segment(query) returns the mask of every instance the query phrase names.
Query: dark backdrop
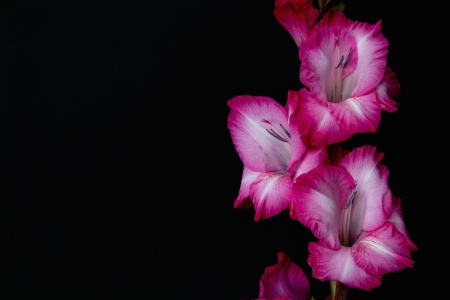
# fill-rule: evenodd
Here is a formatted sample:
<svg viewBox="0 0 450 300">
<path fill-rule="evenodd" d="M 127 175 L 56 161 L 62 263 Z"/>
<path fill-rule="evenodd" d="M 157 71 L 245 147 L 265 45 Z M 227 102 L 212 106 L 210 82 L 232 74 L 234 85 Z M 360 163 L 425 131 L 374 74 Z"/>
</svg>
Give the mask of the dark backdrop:
<svg viewBox="0 0 450 300">
<path fill-rule="evenodd" d="M 272 97 L 284 105 L 288 90 L 300 89 L 297 48 L 287 31 L 273 17 L 274 1 L 249 0 L 205 1 L 91 1 L 10 1 L 0 3 L 2 31 L 0 118 L 1 125 L 0 210 L 3 253 L 0 268 L 0 291 L 6 299 L 223 299 L 257 298 L 259 289 L 259 279 L 267 266 L 275 264 L 277 250 L 289 254 L 308 276 L 316 300 L 324 299 L 328 294 L 328 284 L 312 278 L 307 262 L 307 243 L 316 239 L 301 224 L 289 219 L 286 211 L 276 217 L 254 223 L 254 209 L 236 210 L 232 207 L 240 186 L 242 164 L 233 146 L 226 123 L 229 110 L 225 102 L 233 96 L 246 94 Z M 390 42 L 388 64 L 396 73 L 402 87 L 399 112 L 391 114 L 384 113 L 377 134 L 356 135 L 346 146 L 353 147 L 370 143 L 386 154 L 383 162 L 390 170 L 390 185 L 394 194 L 402 198 L 406 226 L 420 251 L 413 253 L 415 267 L 384 276 L 382 286 L 370 292 L 352 291 L 355 299 L 409 299 L 425 288 L 427 248 L 423 214 L 430 204 L 418 195 L 430 187 L 423 180 L 425 172 L 411 158 L 418 157 L 424 107 L 419 105 L 424 84 L 416 71 L 422 66 L 424 52 L 418 46 L 416 14 L 421 8 L 398 5 L 392 8 L 387 1 L 349 1 L 345 13 L 352 20 L 373 23 L 382 20 L 384 34 Z"/>
</svg>

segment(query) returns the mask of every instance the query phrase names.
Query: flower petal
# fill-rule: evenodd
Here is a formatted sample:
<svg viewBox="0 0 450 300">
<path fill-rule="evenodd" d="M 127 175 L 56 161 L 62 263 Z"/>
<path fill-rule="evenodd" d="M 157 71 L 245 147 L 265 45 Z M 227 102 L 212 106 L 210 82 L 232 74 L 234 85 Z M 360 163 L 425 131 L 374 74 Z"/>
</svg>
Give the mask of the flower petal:
<svg viewBox="0 0 450 300">
<path fill-rule="evenodd" d="M 289 299 L 296 300 L 310 300 L 310 288 L 308 280 L 301 268 L 293 262 L 289 256 L 281 252 L 278 252 L 278 262 L 276 265 L 267 267 L 264 274 L 260 280 L 260 293 L 259 298 L 270 300 L 274 299 L 285 300 Z"/>
<path fill-rule="evenodd" d="M 327 160 L 328 152 L 326 146 L 308 149 L 301 139 L 298 129 L 296 116 L 298 104 L 298 97 L 289 97 L 289 91 L 286 107 L 289 120 L 289 130 L 291 134 L 291 142 L 292 150 L 291 159 L 287 169 L 288 172 L 295 174 L 294 178 L 295 178 L 304 173 L 305 173 L 321 164 L 324 164 Z"/>
<path fill-rule="evenodd" d="M 289 97 L 289 93 L 286 105 L 286 110 L 288 115 L 289 129 L 291 140 L 290 139 L 292 151 L 290 160 L 287 169 L 288 173 L 295 173 L 299 167 L 301 163 L 302 158 L 305 154 L 307 150 L 306 146 L 301 139 L 296 122 L 297 122 L 295 116 L 298 104 L 298 99 L 295 97 Z"/>
<path fill-rule="evenodd" d="M 403 216 L 403 212 L 401 206 L 402 201 L 401 199 L 394 196 L 393 197 L 393 209 L 388 221 L 393 223 L 396 229 L 405 237 L 406 243 L 412 252 L 413 251 L 417 251 L 418 249 L 416 245 L 412 242 L 407 231 L 404 221 Z"/>
<path fill-rule="evenodd" d="M 318 166 L 323 164 L 327 161 L 328 155 L 327 149 L 324 145 L 323 147 L 319 147 L 307 150 L 304 154 L 299 162 L 298 166 L 293 169 L 294 177 L 294 182 L 299 175 L 306 173 Z"/>
<path fill-rule="evenodd" d="M 355 149 L 345 156 L 338 165 L 346 169 L 354 179 L 356 183 L 356 195 L 352 205 L 351 226 L 351 231 L 350 236 L 354 238 L 363 230 L 370 231 L 377 229 L 385 223 L 392 210 L 392 196 L 388 184 L 388 170 L 380 162 L 383 156 L 383 153 L 376 153 L 376 147 L 367 145 Z"/>
<path fill-rule="evenodd" d="M 255 216 L 254 220 L 257 221 L 271 217 L 279 213 L 288 207 L 291 201 L 292 189 L 291 174 L 285 175 L 274 172 L 268 173 L 261 173 L 256 180 L 250 186 L 250 197 L 255 207 Z"/>
<path fill-rule="evenodd" d="M 274 100 L 267 97 L 245 96 L 238 96 L 228 100 L 228 105 L 231 109 L 228 119 L 228 127 L 230 131 L 233 142 L 240 157 L 246 167 L 256 172 L 267 172 L 285 170 L 290 160 L 291 154 L 291 148 L 290 143 L 277 138 L 274 134 L 270 133 L 268 128 L 273 129 L 278 132 L 287 140 L 285 132 L 282 128 L 288 129 L 288 123 L 286 109 Z"/>
<path fill-rule="evenodd" d="M 374 91 L 368 94 L 361 96 L 348 98 L 342 102 L 336 103 L 328 103 L 330 108 L 330 113 L 337 122 L 351 134 L 358 133 L 375 132 L 379 125 L 381 118 L 381 110 L 374 89 Z"/>
<path fill-rule="evenodd" d="M 414 262 L 411 258 L 410 250 L 404 236 L 395 228 L 393 223 L 386 222 L 385 225 L 377 230 L 370 232 L 364 232 L 356 244 L 351 248 L 351 254 L 354 259 L 356 264 L 367 272 L 379 277 L 383 276 L 385 273 L 398 271 L 413 266 Z"/>
<path fill-rule="evenodd" d="M 312 29 L 317 23 L 319 14 L 319 10 L 315 9 L 312 4 L 312 0 L 276 0 L 275 5 L 274 16 L 279 22 L 291 35 L 298 47 L 300 47 L 302 43 L 309 35 Z"/>
<path fill-rule="evenodd" d="M 318 147 L 333 144 L 348 139 L 351 135 L 351 133 L 340 125 L 331 114 L 328 104 L 321 102 L 305 89 L 298 91 L 289 91 L 289 98 L 298 98 L 298 109 L 295 116 L 297 125 L 303 142 L 308 146 L 313 146 Z"/>
<path fill-rule="evenodd" d="M 387 66 L 382 80 L 376 88 L 377 97 L 381 108 L 386 111 L 390 112 L 394 112 L 398 109 L 399 105 L 394 99 L 398 97 L 401 91 L 400 85 L 394 72 Z"/>
<path fill-rule="evenodd" d="M 234 203 L 234 207 L 237 208 L 246 208 L 251 207 L 252 204 L 249 198 L 250 196 L 250 186 L 258 177 L 261 173 L 259 172 L 254 172 L 244 166 L 242 178 L 239 193 L 237 198 Z"/>
<path fill-rule="evenodd" d="M 381 28 L 381 20 L 374 25 L 360 22 L 355 22 L 347 29 L 354 37 L 357 42 L 358 56 L 358 63 L 356 68 L 353 73 L 345 79 L 349 81 L 355 80 L 355 85 L 351 97 L 362 95 L 376 87 L 383 77 L 385 70 L 387 60 L 388 46 L 388 40 L 382 35 Z"/>
<path fill-rule="evenodd" d="M 338 281 L 352 288 L 357 288 L 365 290 L 370 290 L 381 285 L 381 281 L 379 277 L 373 275 L 368 273 L 358 266 L 355 262 L 348 247 L 342 247 L 336 251 L 323 246 L 318 242 L 310 242 L 308 248 L 310 255 L 307 260 L 312 269 L 312 276 L 322 281 L 329 280 Z"/>
<path fill-rule="evenodd" d="M 341 247 L 339 238 L 339 234 L 341 213 L 347 203 L 350 187 L 354 187 L 354 182 L 352 177 L 345 169 L 333 166 L 320 166 L 298 177 L 293 187 L 292 197 L 293 209 L 298 220 L 304 225 L 311 229 L 314 235 L 321 240 L 323 244 L 332 249 L 338 249 Z"/>
</svg>

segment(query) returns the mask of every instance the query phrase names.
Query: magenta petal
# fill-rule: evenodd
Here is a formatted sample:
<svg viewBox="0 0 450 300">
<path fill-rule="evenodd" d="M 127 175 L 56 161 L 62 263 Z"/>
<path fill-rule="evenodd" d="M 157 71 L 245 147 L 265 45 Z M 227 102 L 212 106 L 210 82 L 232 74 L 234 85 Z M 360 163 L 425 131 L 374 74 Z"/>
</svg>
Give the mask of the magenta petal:
<svg viewBox="0 0 450 300">
<path fill-rule="evenodd" d="M 310 242 L 308 248 L 310 255 L 307 261 L 312 268 L 313 273 L 313 277 L 322 281 L 329 280 L 338 281 L 352 288 L 357 288 L 365 290 L 371 290 L 381 285 L 381 281 L 379 277 L 373 275 L 368 273 L 357 265 L 354 260 L 349 247 L 342 247 L 337 250 L 332 250 L 322 245 L 318 242 Z"/>
<path fill-rule="evenodd" d="M 393 201 L 394 207 L 388 221 L 393 223 L 396 229 L 405 237 L 406 243 L 412 252 L 413 251 L 417 251 L 418 249 L 417 247 L 411 240 L 408 233 L 404 222 L 403 213 L 401 206 L 402 200 L 393 196 Z"/>
<path fill-rule="evenodd" d="M 394 112 L 398 109 L 399 105 L 394 99 L 398 97 L 401 91 L 400 85 L 394 72 L 387 66 L 383 78 L 376 88 L 377 97 L 381 108 L 386 111 L 390 112 Z"/>
<path fill-rule="evenodd" d="M 266 97 L 244 96 L 238 96 L 228 100 L 228 105 L 231 109 L 228 119 L 228 127 L 230 131 L 233 142 L 240 157 L 246 167 L 256 172 L 267 172 L 285 170 L 290 160 L 291 154 L 291 148 L 290 143 L 278 139 L 272 134 L 268 132 L 269 128 L 277 131 L 281 138 L 288 139 L 284 129 L 288 129 L 288 118 L 285 108 L 271 98 Z"/>
<path fill-rule="evenodd" d="M 268 173 L 261 173 L 258 177 L 256 181 L 251 184 L 250 189 L 250 197 L 255 207 L 255 221 L 259 221 L 261 219 L 266 219 L 279 213 L 288 207 L 291 201 L 292 189 L 291 174 L 285 175 L 273 172 Z"/>
<path fill-rule="evenodd" d="M 341 126 L 334 118 L 331 114 L 328 104 L 324 101 L 323 103 L 318 100 L 310 93 L 305 88 L 297 92 L 293 91 L 289 91 L 289 98 L 294 97 L 298 99 L 298 109 L 295 116 L 297 125 L 303 141 L 307 146 L 316 146 L 314 147 L 324 146 L 340 142 L 348 139 L 351 135 L 351 133 Z"/>
<path fill-rule="evenodd" d="M 297 121 L 295 117 L 298 105 L 298 99 L 295 97 L 289 97 L 289 93 L 286 105 L 286 109 L 288 116 L 289 127 L 291 147 L 292 151 L 290 160 L 287 169 L 288 173 L 296 173 L 301 163 L 304 156 L 307 151 L 307 147 L 303 142 L 300 136 L 296 122 Z"/>
<path fill-rule="evenodd" d="M 351 236 L 356 237 L 362 230 L 369 231 L 377 229 L 385 223 L 392 210 L 391 193 L 388 184 L 388 171 L 380 162 L 383 156 L 383 153 L 376 153 L 376 147 L 367 145 L 355 149 L 345 156 L 338 165 L 346 169 L 354 179 L 356 183 L 356 195 L 352 205 Z"/>
<path fill-rule="evenodd" d="M 411 258 L 409 247 L 403 235 L 396 229 L 392 223 L 387 222 L 384 226 L 374 231 L 367 233 L 365 231 L 356 244 L 352 247 L 351 254 L 357 265 L 365 270 L 369 273 L 381 277 L 384 273 L 398 271 L 413 266 L 414 262 Z"/>
<path fill-rule="evenodd" d="M 237 208 L 247 208 L 251 206 L 251 203 L 249 199 L 250 195 L 250 186 L 258 177 L 261 173 L 259 172 L 254 172 L 244 166 L 240 188 L 238 196 L 234 203 L 234 207 Z"/>
<path fill-rule="evenodd" d="M 312 0 L 276 0 L 275 5 L 274 16 L 279 22 L 291 35 L 298 47 L 300 47 L 303 41 L 309 36 L 312 28 L 316 25 L 320 11 L 315 9 L 312 4 Z"/>
<path fill-rule="evenodd" d="M 292 197 L 293 209 L 298 220 L 303 224 L 312 230 L 313 234 L 322 241 L 323 244 L 332 249 L 339 249 L 341 246 L 339 238 L 340 220 L 342 212 L 347 203 L 350 187 L 354 187 L 354 182 L 352 177 L 345 169 L 333 166 L 320 166 L 298 177 L 293 187 Z"/>
<path fill-rule="evenodd" d="M 375 91 L 372 92 L 363 96 L 348 98 L 344 101 L 337 103 L 329 103 L 330 112 L 333 117 L 342 127 L 347 129 L 351 134 L 358 133 L 375 132 L 381 120 L 381 110 L 376 95 Z"/>
<path fill-rule="evenodd" d="M 338 10 L 333 10 L 328 13 L 324 15 L 324 16 L 318 24 L 316 28 L 329 27 L 341 30 L 348 27 L 352 25 L 353 22 L 345 16 L 343 12 Z"/>
<path fill-rule="evenodd" d="M 260 293 L 259 298 L 270 300 L 276 300 L 274 299 L 285 300 L 289 299 L 296 300 L 310 300 L 310 288 L 308 280 L 301 268 L 293 262 L 289 256 L 281 252 L 278 252 L 278 262 L 276 265 L 267 267 L 263 275 L 260 280 Z"/>
<path fill-rule="evenodd" d="M 294 173 L 294 183 L 299 175 L 300 175 L 308 172 L 314 168 L 327 162 L 328 154 L 327 148 L 324 145 L 323 147 L 319 147 L 312 149 L 308 149 L 304 154 L 296 167 L 292 172 Z"/>
</svg>

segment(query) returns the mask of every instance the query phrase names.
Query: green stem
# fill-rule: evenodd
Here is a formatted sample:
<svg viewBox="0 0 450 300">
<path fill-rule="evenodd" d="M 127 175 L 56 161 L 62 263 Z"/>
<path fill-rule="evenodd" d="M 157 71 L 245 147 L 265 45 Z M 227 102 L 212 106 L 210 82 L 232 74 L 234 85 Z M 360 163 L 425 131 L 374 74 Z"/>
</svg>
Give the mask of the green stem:
<svg viewBox="0 0 450 300">
<path fill-rule="evenodd" d="M 335 300 L 336 285 L 337 281 L 330 281 L 331 298 L 333 300 Z"/>
</svg>

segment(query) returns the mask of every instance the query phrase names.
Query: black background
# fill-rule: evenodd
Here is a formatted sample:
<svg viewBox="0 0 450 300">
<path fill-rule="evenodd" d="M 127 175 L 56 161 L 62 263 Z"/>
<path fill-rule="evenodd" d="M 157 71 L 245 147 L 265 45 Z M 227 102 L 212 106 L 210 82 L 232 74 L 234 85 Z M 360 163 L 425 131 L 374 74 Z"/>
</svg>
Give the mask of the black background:
<svg viewBox="0 0 450 300">
<path fill-rule="evenodd" d="M 308 242 L 316 239 L 299 223 L 289 219 L 286 211 L 271 219 L 253 222 L 254 209 L 237 210 L 232 207 L 240 186 L 242 164 L 232 143 L 226 123 L 229 110 L 225 102 L 234 96 L 247 94 L 272 97 L 284 105 L 288 90 L 300 89 L 298 49 L 289 34 L 273 16 L 274 0 L 180 1 L 13 1 L 0 3 L 2 31 L 0 118 L 1 125 L 0 210 L 3 253 L 0 268 L 0 291 L 6 299 L 249 299 L 258 297 L 260 277 L 267 266 L 275 264 L 277 250 L 289 254 L 308 276 L 316 300 L 324 299 L 329 294 L 328 283 L 312 278 L 310 268 L 306 262 Z M 422 8 L 403 5 L 392 6 L 385 0 L 375 2 L 349 1 L 345 13 L 351 20 L 372 23 L 382 20 L 384 35 L 389 41 L 388 65 L 395 71 L 402 88 L 399 111 L 392 114 L 383 113 L 380 126 L 375 134 L 356 135 L 344 145 L 351 148 L 370 143 L 386 154 L 382 162 L 390 169 L 389 183 L 394 194 L 403 199 L 404 218 L 411 237 L 420 249 L 413 254 L 415 267 L 383 276 L 382 286 L 370 292 L 352 290 L 353 299 L 409 299 L 425 288 L 427 252 L 424 212 L 429 205 L 420 194 L 431 188 L 423 181 L 428 163 L 412 162 L 424 152 L 418 141 L 423 134 L 425 107 L 420 104 L 426 87 L 420 72 L 425 46 L 418 43 L 417 29 L 423 25 L 415 19 Z"/>
</svg>

